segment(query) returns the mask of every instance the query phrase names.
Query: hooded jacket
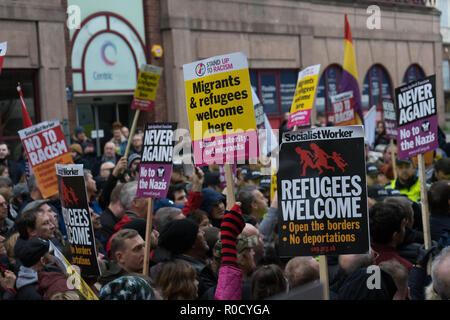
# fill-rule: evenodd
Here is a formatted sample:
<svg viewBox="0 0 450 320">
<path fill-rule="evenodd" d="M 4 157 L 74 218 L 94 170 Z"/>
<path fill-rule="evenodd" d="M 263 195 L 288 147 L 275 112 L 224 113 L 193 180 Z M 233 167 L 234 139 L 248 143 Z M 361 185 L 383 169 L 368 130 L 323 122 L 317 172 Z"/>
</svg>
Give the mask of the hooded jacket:
<svg viewBox="0 0 450 320">
<path fill-rule="evenodd" d="M 220 228 L 221 219 L 213 219 L 210 214 L 215 204 L 219 201 L 225 201 L 226 199 L 224 195 L 210 188 L 203 188 L 202 190 L 202 194 L 201 203 L 199 209 L 200 209 L 208 213 L 208 215 L 211 221 L 213 226 Z"/>
<path fill-rule="evenodd" d="M 34 269 L 22 266 L 21 266 L 19 270 L 18 276 L 16 281 L 16 285 L 17 291 L 16 300 L 41 300 L 44 298 L 39 294 L 37 290 L 38 280 L 38 273 Z"/>
</svg>

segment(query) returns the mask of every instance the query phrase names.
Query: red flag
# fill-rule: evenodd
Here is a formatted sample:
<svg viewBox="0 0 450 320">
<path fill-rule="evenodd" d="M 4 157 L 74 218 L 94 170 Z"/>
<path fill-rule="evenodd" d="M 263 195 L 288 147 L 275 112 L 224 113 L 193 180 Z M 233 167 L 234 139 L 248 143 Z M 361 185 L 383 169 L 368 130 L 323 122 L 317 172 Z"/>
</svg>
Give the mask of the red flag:
<svg viewBox="0 0 450 320">
<path fill-rule="evenodd" d="M 4 59 L 5 54 L 6 56 L 7 46 L 7 42 L 2 42 L 4 43 L 0 43 L 0 74 L 2 70 L 2 67 L 3 61 Z"/>
<path fill-rule="evenodd" d="M 26 108 L 25 103 L 23 96 L 22 90 L 20 84 L 17 86 L 17 90 L 19 93 L 21 103 L 23 118 L 24 128 L 30 127 L 33 125 L 29 116 L 28 112 Z"/>
</svg>

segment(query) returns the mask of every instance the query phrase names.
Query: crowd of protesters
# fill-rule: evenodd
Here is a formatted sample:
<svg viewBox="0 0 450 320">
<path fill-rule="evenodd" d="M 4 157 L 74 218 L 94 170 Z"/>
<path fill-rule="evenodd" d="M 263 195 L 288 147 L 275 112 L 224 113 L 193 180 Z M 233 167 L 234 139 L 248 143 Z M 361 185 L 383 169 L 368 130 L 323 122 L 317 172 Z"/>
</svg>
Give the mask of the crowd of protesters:
<svg viewBox="0 0 450 320">
<path fill-rule="evenodd" d="M 115 122 L 112 139 L 105 144 L 101 156 L 97 158 L 95 147 L 83 127 L 77 127 L 71 139 L 70 150 L 75 164 L 84 164 L 86 187 L 96 241 L 97 256 L 102 276 L 83 279 L 98 297 L 105 300 L 196 299 L 257 300 L 288 293 L 298 287 L 319 281 L 319 265 L 317 256 L 306 257 L 280 258 L 278 254 L 278 217 L 280 213 L 276 194 L 271 196 L 271 179 L 260 165 L 237 165 L 235 178 L 236 204 L 226 211 L 226 191 L 221 183 L 218 165 L 196 167 L 188 177 L 182 164 L 174 164 L 167 198 L 154 201 L 147 276 L 143 275 L 148 198 L 136 197 L 138 171 L 143 145 L 143 132 L 139 131 L 130 138 L 128 128 Z M 444 136 L 440 135 L 440 147 L 427 165 L 428 193 L 432 246 L 425 251 L 422 223 L 421 196 L 415 159 L 396 160 L 393 166 L 391 154 L 398 151 L 385 137 L 382 122 L 377 128 L 375 146 L 366 146 L 367 176 L 371 249 L 365 254 L 328 256 L 330 297 L 339 300 L 389 300 L 396 299 L 423 300 L 450 299 L 450 157 L 450 152 Z M 31 176 L 25 180 L 25 166 L 8 159 L 8 146 L 2 142 L 0 149 L 0 300 L 82 300 L 83 296 L 69 285 L 64 270 L 49 250 L 51 242 L 70 262 L 71 254 L 58 195 L 48 199 L 43 198 L 35 177 Z M 381 268 L 380 287 L 374 288 L 367 287 L 368 271 L 374 264 Z M 128 157 L 124 157 L 128 139 L 133 139 Z M 432 258 L 431 276 L 426 275 L 427 261 Z"/>
</svg>

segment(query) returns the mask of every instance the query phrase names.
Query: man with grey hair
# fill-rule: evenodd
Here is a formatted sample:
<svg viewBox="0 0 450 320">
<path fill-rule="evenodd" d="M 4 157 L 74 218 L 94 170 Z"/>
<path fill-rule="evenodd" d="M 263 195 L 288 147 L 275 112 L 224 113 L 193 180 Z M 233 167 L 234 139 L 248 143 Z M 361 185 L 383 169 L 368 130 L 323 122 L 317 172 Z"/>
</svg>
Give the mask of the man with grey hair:
<svg viewBox="0 0 450 320">
<path fill-rule="evenodd" d="M 173 220 L 178 219 L 182 219 L 186 217 L 182 214 L 182 210 L 178 208 L 174 207 L 164 207 L 159 209 L 158 209 L 155 214 L 155 227 L 158 232 L 161 232 L 168 223 Z"/>
<path fill-rule="evenodd" d="M 436 299 L 449 300 L 450 298 L 450 246 L 444 248 L 437 257 L 433 260 L 431 274 L 432 280 L 432 284 L 426 288 L 426 300 Z M 438 299 L 435 294 L 439 297 Z"/>
</svg>

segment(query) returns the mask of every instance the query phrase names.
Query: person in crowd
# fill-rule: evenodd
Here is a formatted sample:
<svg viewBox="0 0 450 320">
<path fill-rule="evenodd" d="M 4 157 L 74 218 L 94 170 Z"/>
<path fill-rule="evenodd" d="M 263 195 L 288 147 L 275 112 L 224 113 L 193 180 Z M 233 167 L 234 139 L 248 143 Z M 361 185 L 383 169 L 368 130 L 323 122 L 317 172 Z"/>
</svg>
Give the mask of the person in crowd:
<svg viewBox="0 0 450 320">
<path fill-rule="evenodd" d="M 267 200 L 264 196 L 258 189 L 256 186 L 250 185 L 240 189 L 236 197 L 236 201 L 241 202 L 241 206 L 245 221 L 250 223 L 254 225 L 258 225 L 262 220 L 264 215 L 268 210 Z"/>
<path fill-rule="evenodd" d="M 99 296 L 98 296 L 100 300 L 159 300 L 156 292 L 149 282 L 143 278 L 145 277 L 134 275 L 125 275 L 127 276 L 122 276 L 104 285 L 100 291 Z"/>
<path fill-rule="evenodd" d="M 390 141 L 389 140 L 386 136 L 386 130 L 384 121 L 378 121 L 376 126 L 375 133 L 375 137 L 374 146 L 381 145 L 388 145 Z"/>
<path fill-rule="evenodd" d="M 203 187 L 206 188 L 210 188 L 220 193 L 222 193 L 223 189 L 221 186 L 220 177 L 220 173 L 217 171 L 209 171 L 204 174 L 204 182 Z"/>
<path fill-rule="evenodd" d="M 266 175 L 261 177 L 258 187 L 259 190 L 268 201 L 267 205 L 269 206 L 270 205 L 271 195 L 271 177 L 270 175 Z"/>
<path fill-rule="evenodd" d="M 253 274 L 251 279 L 252 283 L 252 294 L 253 300 L 262 300 L 273 296 L 282 293 L 287 292 L 288 289 L 287 282 L 282 269 L 278 265 L 274 264 L 264 265 L 258 268 Z"/>
<path fill-rule="evenodd" d="M 0 237 L 6 238 L 14 232 L 14 222 L 8 218 L 8 203 L 3 195 L 0 194 Z"/>
<path fill-rule="evenodd" d="M 187 183 L 188 178 L 185 176 L 182 164 L 173 164 L 172 172 L 170 180 L 170 185 L 174 185 L 181 182 L 186 183 Z"/>
<path fill-rule="evenodd" d="M 83 151 L 81 145 L 77 143 L 74 143 L 69 146 L 69 150 L 73 160 L 74 164 L 82 164 L 85 166 L 86 166 L 86 162 L 84 158 L 83 157 Z"/>
<path fill-rule="evenodd" d="M 14 272 L 13 272 L 9 270 L 2 270 L 2 272 L 0 272 L 0 301 L 3 300 L 14 300 L 17 293 L 16 288 L 16 283 L 17 277 Z"/>
<path fill-rule="evenodd" d="M 312 257 L 294 257 L 289 260 L 286 265 L 284 272 L 288 281 L 290 289 L 300 286 L 319 279 L 319 264 L 317 260 Z"/>
<path fill-rule="evenodd" d="M 123 184 L 117 184 L 111 193 L 110 202 L 107 208 L 102 212 L 100 216 L 100 220 L 102 227 L 100 233 L 103 234 L 103 239 L 109 239 L 115 232 L 114 226 L 121 220 L 125 213 L 125 210 L 120 200 L 120 195 L 122 190 Z M 101 243 L 105 246 L 106 246 L 106 243 Z"/>
<path fill-rule="evenodd" d="M 414 163 L 409 157 L 405 159 L 396 159 L 396 165 L 397 179 L 393 180 L 390 185 L 386 186 L 386 189 L 397 189 L 403 194 L 407 196 L 414 202 L 420 202 L 420 182 L 416 173 L 416 169 Z"/>
<path fill-rule="evenodd" d="M 391 144 L 387 144 L 383 152 L 383 160 L 384 164 L 391 164 L 392 162 L 392 150 L 393 148 L 395 158 L 397 159 L 398 155 L 398 149 L 397 145 L 394 144 L 392 147 Z"/>
<path fill-rule="evenodd" d="M 111 174 L 115 166 L 112 162 L 103 162 L 100 167 L 99 174 L 95 177 L 94 178 L 98 192 L 98 194 L 101 194 L 107 181 Z"/>
<path fill-rule="evenodd" d="M 393 297 L 393 300 L 410 300 L 409 290 L 408 285 L 408 272 L 406 268 L 395 259 L 384 261 L 379 264 L 379 266 L 389 273 L 393 279 L 396 286 L 397 290 Z"/>
<path fill-rule="evenodd" d="M 137 134 L 135 134 L 132 139 L 132 140 L 129 153 L 130 155 L 134 153 L 139 154 L 139 155 L 142 153 L 143 149 L 143 135 Z"/>
<path fill-rule="evenodd" d="M 122 276 L 135 272 L 141 272 L 144 264 L 145 242 L 136 230 L 130 229 L 123 229 L 113 235 L 111 239 L 111 248 L 110 253 L 111 259 L 104 261 L 101 265 L 101 275 L 98 279 L 98 282 L 103 286 L 112 281 Z"/>
<path fill-rule="evenodd" d="M 111 194 L 113 190 L 119 182 L 123 183 L 127 182 L 124 179 L 124 171 L 127 166 L 127 160 L 125 157 L 121 157 L 117 163 L 109 176 L 103 186 L 103 189 L 98 198 L 98 202 L 101 208 L 104 209 L 109 206 Z"/>
<path fill-rule="evenodd" d="M 17 230 L 19 231 L 20 236 L 16 243 L 16 247 L 19 243 L 32 238 L 42 238 L 40 239 L 51 241 L 56 248 L 63 253 L 66 258 L 70 261 L 71 257 L 70 245 L 64 238 L 58 227 L 57 215 L 49 204 L 49 199 L 44 200 L 39 200 L 33 201 L 27 204 L 19 218 L 15 221 Z"/>
<path fill-rule="evenodd" d="M 10 177 L 9 172 L 9 170 L 7 166 L 1 165 L 0 166 L 0 176 L 6 177 Z"/>
<path fill-rule="evenodd" d="M 140 154 L 134 153 L 135 154 L 131 154 L 128 158 L 127 169 L 128 167 L 128 173 L 130 177 L 130 181 L 137 180 L 139 177 L 139 166 L 141 159 L 141 158 Z"/>
<path fill-rule="evenodd" d="M 199 282 L 196 278 L 196 270 L 187 262 L 180 259 L 175 259 L 175 260 L 166 262 L 162 267 L 155 282 L 164 300 L 194 300 L 198 298 L 198 288 Z"/>
<path fill-rule="evenodd" d="M 122 126 L 121 128 L 121 132 L 123 136 L 127 139 L 129 138 L 129 130 L 127 126 Z"/>
<path fill-rule="evenodd" d="M 366 178 L 367 186 L 369 187 L 374 185 L 378 185 L 379 180 L 378 179 L 379 171 L 377 167 L 373 164 L 372 163 L 368 163 L 366 166 Z"/>
<path fill-rule="evenodd" d="M 431 272 L 432 282 L 426 289 L 425 294 L 427 300 L 450 300 L 450 247 L 445 247 L 440 253 L 432 262 L 432 267 Z"/>
<path fill-rule="evenodd" d="M 210 220 L 212 225 L 219 228 L 225 211 L 225 196 L 222 194 L 210 188 L 203 188 L 201 191 L 201 202 L 199 208 L 200 209 L 208 213 Z"/>
<path fill-rule="evenodd" d="M 97 195 L 97 185 L 94 179 L 93 178 L 92 172 L 88 169 L 84 169 L 83 171 L 87 195 L 88 199 L 89 207 L 93 209 L 95 213 L 100 214 L 102 213 L 102 210 L 96 199 Z"/>
<path fill-rule="evenodd" d="M 10 159 L 8 159 L 9 154 L 10 156 L 10 151 L 8 146 L 5 142 L 0 142 L 0 165 L 2 165 L 8 169 L 8 175 L 11 179 L 13 183 L 13 184 L 17 184 L 21 178 L 21 175 L 18 169 L 17 163 Z"/>
<path fill-rule="evenodd" d="M 253 225 L 249 223 L 246 223 L 244 228 L 242 231 L 242 235 L 246 237 L 255 236 L 258 240 L 257 244 L 254 248 L 253 246 L 254 256 L 254 260 L 256 266 L 260 265 L 265 253 L 264 248 L 264 235 L 262 235 L 258 229 Z"/>
<path fill-rule="evenodd" d="M 116 152 L 116 148 L 113 142 L 109 141 L 110 142 L 105 143 L 104 147 L 104 151 L 102 157 L 100 158 L 100 162 L 101 164 L 105 162 L 112 162 L 114 165 L 117 164 L 118 160 L 120 159 L 120 155 Z"/>
<path fill-rule="evenodd" d="M 442 180 L 450 180 L 450 157 L 446 157 L 444 158 L 440 158 L 440 159 L 436 161 L 434 168 L 433 174 L 433 178 L 434 178 L 432 182 Z"/>
<path fill-rule="evenodd" d="M 367 267 L 374 264 L 379 255 L 379 254 L 372 249 L 370 249 L 368 253 L 362 254 L 347 254 L 338 256 L 338 268 L 333 278 L 331 278 L 330 285 L 330 297 L 337 297 L 339 290 L 347 278 L 353 273 L 359 269 Z"/>
<path fill-rule="evenodd" d="M 180 219 L 184 219 L 185 217 L 182 213 L 181 209 L 174 207 L 165 207 L 158 209 L 155 213 L 155 227 L 160 233 L 170 221 Z"/>
<path fill-rule="evenodd" d="M 186 218 L 189 218 L 196 222 L 199 226 L 200 230 L 201 229 L 212 226 L 207 213 L 205 211 L 198 209 L 197 210 L 196 210 L 186 213 Z"/>
<path fill-rule="evenodd" d="M 119 122 L 114 122 L 112 126 L 113 126 L 112 132 L 113 136 L 109 142 L 113 143 L 115 147 L 115 153 L 116 153 L 120 156 L 124 154 L 125 152 L 126 147 L 127 143 L 127 138 L 123 136 L 121 129 L 123 127 L 121 123 Z"/>
<path fill-rule="evenodd" d="M 17 291 L 16 300 L 38 300 L 49 299 L 50 293 L 50 284 L 60 284 L 63 279 L 62 285 L 66 288 L 59 290 L 70 290 L 67 287 L 67 279 L 63 272 L 56 264 L 49 252 L 49 242 L 40 238 L 35 237 L 21 242 L 17 242 L 15 248 L 15 254 L 22 264 L 19 271 L 16 283 Z M 43 284 L 47 281 L 47 285 Z"/>
<path fill-rule="evenodd" d="M 209 248 L 204 238 L 204 233 L 193 220 L 187 219 L 177 219 L 168 223 L 161 232 L 159 238 L 159 246 L 170 252 L 173 259 L 180 259 L 189 263 L 196 270 L 196 277 L 199 282 L 198 289 L 198 296 L 201 300 L 204 294 L 211 288 L 216 286 L 217 282 L 217 278 L 213 271 L 204 262 Z M 158 272 L 165 261 L 160 261 L 160 263 L 152 267 L 153 278 L 157 277 Z"/>
<path fill-rule="evenodd" d="M 340 288 L 336 296 L 330 296 L 332 300 L 393 300 L 394 297 L 397 291 L 396 285 L 391 275 L 387 271 L 382 268 L 379 268 L 379 280 L 377 286 L 371 287 L 367 285 L 371 281 L 370 277 L 373 277 L 373 271 L 373 266 L 368 266 L 370 267 L 359 268 L 347 277 Z"/>
<path fill-rule="evenodd" d="M 404 214 L 399 206 L 389 203 L 377 203 L 370 209 L 369 214 L 370 237 L 372 242 L 371 246 L 379 255 L 376 261 L 376 265 L 387 260 L 394 259 L 398 260 L 402 265 L 406 267 L 409 273 L 413 266 L 413 264 L 399 255 L 396 249 L 403 243 L 405 235 L 405 229 L 408 222 Z"/>
<path fill-rule="evenodd" d="M 387 185 L 393 180 L 394 180 L 394 175 L 392 163 L 388 163 L 390 164 L 385 164 L 381 165 L 378 169 L 379 170 L 378 179 L 378 185 L 382 186 L 386 186 Z"/>
<path fill-rule="evenodd" d="M 430 232 L 432 240 L 439 241 L 442 236 L 446 231 L 450 235 L 450 180 L 440 180 L 432 184 L 428 192 L 428 201 L 430 213 Z"/>
<path fill-rule="evenodd" d="M 142 219 L 146 220 L 148 212 L 148 204 L 149 198 L 144 198 L 136 197 L 138 182 L 136 181 L 132 181 L 127 183 L 123 185 L 122 191 L 120 195 L 120 201 L 126 212 L 125 216 L 130 219 Z"/>
</svg>

